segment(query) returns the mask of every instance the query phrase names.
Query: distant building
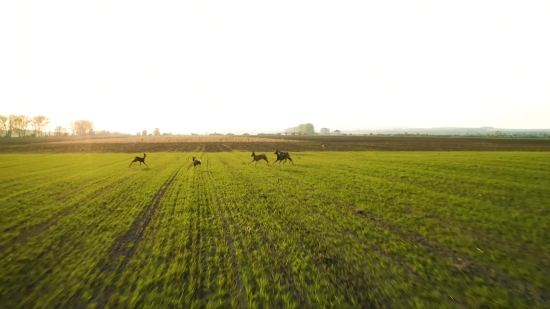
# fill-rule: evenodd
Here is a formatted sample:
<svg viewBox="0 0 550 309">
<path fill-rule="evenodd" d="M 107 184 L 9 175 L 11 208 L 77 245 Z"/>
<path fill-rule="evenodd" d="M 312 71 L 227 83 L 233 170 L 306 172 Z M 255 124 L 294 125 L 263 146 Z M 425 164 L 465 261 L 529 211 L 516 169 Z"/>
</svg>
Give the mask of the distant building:
<svg viewBox="0 0 550 309">
<path fill-rule="evenodd" d="M 340 135 L 341 133 L 341 131 L 340 130 L 336 130 L 331 133 L 334 135 Z"/>
<path fill-rule="evenodd" d="M 320 135 L 329 135 L 330 133 L 330 129 L 328 128 L 321 128 L 320 133 Z"/>
</svg>

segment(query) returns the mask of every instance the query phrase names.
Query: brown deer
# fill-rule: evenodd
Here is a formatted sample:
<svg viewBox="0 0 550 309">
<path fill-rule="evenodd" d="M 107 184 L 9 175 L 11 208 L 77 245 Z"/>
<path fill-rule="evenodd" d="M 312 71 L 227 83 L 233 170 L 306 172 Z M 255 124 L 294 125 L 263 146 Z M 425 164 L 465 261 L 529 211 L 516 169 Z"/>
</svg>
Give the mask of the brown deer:
<svg viewBox="0 0 550 309">
<path fill-rule="evenodd" d="M 294 166 L 294 164 L 291 158 L 289 153 L 287 152 L 282 152 L 277 149 L 277 150 L 273 153 L 277 155 L 277 159 L 272 165 L 278 161 L 279 161 L 280 165 L 283 159 L 284 160 L 283 164 L 286 163 L 287 160 L 291 160 L 290 161 Z"/>
<path fill-rule="evenodd" d="M 136 156 L 130 164 L 129 167 L 135 162 L 140 162 L 140 167 L 142 162 L 144 164 L 148 167 L 146 163 L 144 162 L 145 160 L 146 155 L 145 152 L 143 157 L 140 157 Z"/>
<path fill-rule="evenodd" d="M 196 157 L 192 157 L 193 164 L 194 168 L 196 165 L 201 165 L 201 161 L 200 159 L 196 159 Z"/>
<path fill-rule="evenodd" d="M 253 159 L 249 164 L 255 161 L 257 161 L 256 162 L 255 166 L 257 164 L 259 160 L 263 160 L 262 159 L 266 161 L 269 166 L 269 163 L 266 155 L 262 153 L 263 154 L 258 155 L 257 156 L 253 150 L 251 157 L 252 155 Z"/>
</svg>

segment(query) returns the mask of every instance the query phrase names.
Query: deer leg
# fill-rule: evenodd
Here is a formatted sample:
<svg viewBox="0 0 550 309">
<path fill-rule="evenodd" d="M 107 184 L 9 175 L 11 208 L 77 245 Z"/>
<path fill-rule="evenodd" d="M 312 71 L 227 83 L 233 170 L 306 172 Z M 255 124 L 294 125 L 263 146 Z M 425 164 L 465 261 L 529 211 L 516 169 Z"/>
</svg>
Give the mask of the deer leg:
<svg viewBox="0 0 550 309">
<path fill-rule="evenodd" d="M 252 163 L 253 162 L 255 161 L 253 159 L 248 165 Z"/>
<path fill-rule="evenodd" d="M 294 165 L 294 164 L 291 158 L 290 157 L 288 158 L 293 165 Z"/>
<path fill-rule="evenodd" d="M 143 164 L 145 164 L 148 168 L 148 166 L 144 161 Z"/>
</svg>

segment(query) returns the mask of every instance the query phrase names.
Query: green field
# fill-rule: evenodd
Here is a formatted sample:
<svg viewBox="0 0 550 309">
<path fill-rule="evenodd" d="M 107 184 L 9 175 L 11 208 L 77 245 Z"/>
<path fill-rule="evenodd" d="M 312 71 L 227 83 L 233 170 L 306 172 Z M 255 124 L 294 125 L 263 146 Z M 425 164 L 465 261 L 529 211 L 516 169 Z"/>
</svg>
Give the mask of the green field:
<svg viewBox="0 0 550 309">
<path fill-rule="evenodd" d="M 263 162 L 249 164 L 250 152 L 184 153 L 147 153 L 148 168 L 135 163 L 128 169 L 133 154 L 0 154 L 0 307 L 7 308 L 346 308 L 380 307 L 385 308 L 548 308 L 550 304 L 550 154 L 546 152 L 291 152 L 294 163 L 268 166 Z M 196 168 L 190 167 L 191 155 L 201 157 L 203 164 Z M 270 164 L 276 156 L 268 152 Z"/>
</svg>

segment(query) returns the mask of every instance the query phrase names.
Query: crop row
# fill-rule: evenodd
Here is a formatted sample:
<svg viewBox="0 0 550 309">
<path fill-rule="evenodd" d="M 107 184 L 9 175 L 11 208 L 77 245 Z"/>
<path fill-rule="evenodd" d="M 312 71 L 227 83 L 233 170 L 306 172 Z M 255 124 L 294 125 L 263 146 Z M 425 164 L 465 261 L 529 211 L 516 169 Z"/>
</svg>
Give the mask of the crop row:
<svg viewBox="0 0 550 309">
<path fill-rule="evenodd" d="M 550 249 L 546 240 L 550 235 L 548 157 L 538 153 L 319 153 L 292 153 L 295 164 L 249 165 L 249 153 L 203 153 L 199 149 L 192 153 L 148 154 L 148 167 L 128 166 L 132 158 L 125 155 L 48 155 L 4 156 L 0 186 L 10 189 L 1 194 L 0 257 L 0 302 L 9 308 L 96 307 L 120 308 L 126 307 L 198 308 L 213 307 L 357 308 L 362 307 L 491 307 L 544 308 L 549 302 Z M 202 157 L 202 164 L 194 168 L 189 164 L 191 155 Z"/>
</svg>

